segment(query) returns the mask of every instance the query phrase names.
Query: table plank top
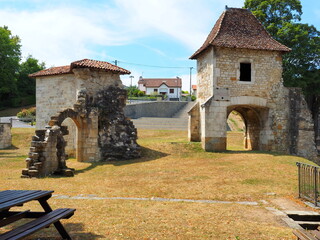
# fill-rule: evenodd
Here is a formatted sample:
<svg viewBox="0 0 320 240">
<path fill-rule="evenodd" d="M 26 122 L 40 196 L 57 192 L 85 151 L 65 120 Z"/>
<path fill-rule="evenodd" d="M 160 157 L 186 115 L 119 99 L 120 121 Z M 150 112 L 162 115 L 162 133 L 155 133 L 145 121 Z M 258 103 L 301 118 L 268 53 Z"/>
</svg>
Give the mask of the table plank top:
<svg viewBox="0 0 320 240">
<path fill-rule="evenodd" d="M 34 200 L 36 200 L 47 197 L 49 198 L 54 191 L 31 190 L 7 190 L 5 191 L 1 191 L 0 194 L 0 211 L 3 211 L 9 209 L 14 206 L 20 205 L 27 202 Z"/>
</svg>

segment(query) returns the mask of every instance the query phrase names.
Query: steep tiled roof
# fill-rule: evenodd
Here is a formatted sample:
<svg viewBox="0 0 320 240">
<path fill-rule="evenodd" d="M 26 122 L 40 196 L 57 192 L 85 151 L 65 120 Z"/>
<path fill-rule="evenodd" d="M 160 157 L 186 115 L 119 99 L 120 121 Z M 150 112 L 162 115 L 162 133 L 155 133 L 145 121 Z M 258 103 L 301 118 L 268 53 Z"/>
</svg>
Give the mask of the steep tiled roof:
<svg viewBox="0 0 320 240">
<path fill-rule="evenodd" d="M 141 78 L 138 83 L 138 84 L 142 84 L 146 87 L 159 87 L 163 84 L 167 85 L 169 87 L 182 87 L 182 82 L 181 78 L 177 78 L 179 77 L 175 78 Z"/>
<path fill-rule="evenodd" d="M 87 59 L 83 59 L 83 60 L 76 61 L 67 66 L 54 67 L 36 72 L 37 73 L 30 74 L 29 77 L 33 77 L 48 76 L 53 75 L 70 74 L 72 73 L 72 69 L 79 68 L 86 68 L 102 70 L 108 71 L 120 74 L 130 74 L 130 71 L 107 62 L 94 60 Z"/>
<path fill-rule="evenodd" d="M 247 9 L 233 8 L 227 8 L 222 14 L 217 21 L 204 43 L 189 59 L 196 59 L 198 55 L 209 47 L 210 45 L 215 46 L 231 48 L 238 48 L 253 49 L 264 50 L 279 51 L 286 52 L 291 51 L 291 49 L 274 40 L 268 32 L 264 28 L 257 18 Z"/>
</svg>

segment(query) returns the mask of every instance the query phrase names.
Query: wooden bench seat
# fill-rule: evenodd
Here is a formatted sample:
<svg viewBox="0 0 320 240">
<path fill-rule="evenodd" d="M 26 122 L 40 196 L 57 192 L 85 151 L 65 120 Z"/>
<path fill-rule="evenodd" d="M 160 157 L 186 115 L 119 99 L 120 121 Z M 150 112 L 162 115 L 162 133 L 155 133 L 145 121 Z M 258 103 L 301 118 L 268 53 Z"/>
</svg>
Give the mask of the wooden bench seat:
<svg viewBox="0 0 320 240">
<path fill-rule="evenodd" d="M 60 208 L 62 209 L 57 209 L 51 212 L 46 213 L 42 216 L 25 224 L 5 233 L 0 235 L 0 240 L 12 240 L 21 239 L 25 237 L 30 235 L 39 230 L 47 227 L 51 225 L 52 224 L 60 224 L 59 220 L 61 219 L 65 219 L 70 217 L 74 214 L 75 210 L 76 209 L 64 208 Z M 71 239 L 68 235 L 65 235 L 64 239 Z"/>
</svg>

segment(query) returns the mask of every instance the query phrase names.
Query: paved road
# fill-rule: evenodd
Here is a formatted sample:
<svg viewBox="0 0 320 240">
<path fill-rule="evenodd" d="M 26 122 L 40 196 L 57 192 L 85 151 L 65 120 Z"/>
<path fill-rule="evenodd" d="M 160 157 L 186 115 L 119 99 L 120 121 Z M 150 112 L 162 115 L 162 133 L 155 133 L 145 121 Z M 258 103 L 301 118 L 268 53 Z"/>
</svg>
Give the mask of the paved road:
<svg viewBox="0 0 320 240">
<path fill-rule="evenodd" d="M 23 122 L 18 120 L 16 116 L 10 116 L 8 117 L 2 117 L 0 118 L 0 122 L 5 123 L 10 123 L 10 118 L 15 119 L 12 122 L 13 128 L 35 128 L 35 126 L 32 126 L 28 123 Z"/>
</svg>

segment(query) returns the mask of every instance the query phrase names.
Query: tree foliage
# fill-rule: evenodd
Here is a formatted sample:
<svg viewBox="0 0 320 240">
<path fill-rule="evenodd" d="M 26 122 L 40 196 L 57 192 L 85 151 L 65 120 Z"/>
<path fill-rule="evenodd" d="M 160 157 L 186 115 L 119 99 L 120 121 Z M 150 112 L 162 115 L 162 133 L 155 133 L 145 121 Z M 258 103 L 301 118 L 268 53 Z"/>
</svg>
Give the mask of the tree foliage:
<svg viewBox="0 0 320 240">
<path fill-rule="evenodd" d="M 0 108 L 7 107 L 15 107 L 29 104 L 33 104 L 35 101 L 35 80 L 28 77 L 28 74 L 44 69 L 45 66 L 44 63 L 39 63 L 37 59 L 33 58 L 32 56 L 28 56 L 24 62 L 20 63 L 21 57 L 21 49 L 20 40 L 18 36 L 13 36 L 11 32 L 5 25 L 4 27 L 0 27 Z"/>
<path fill-rule="evenodd" d="M 320 95 L 320 87 L 315 87 L 319 82 L 318 78 L 320 65 L 320 32 L 312 25 L 300 23 L 302 12 L 302 6 L 300 0 L 245 0 L 244 7 L 252 11 L 254 15 L 258 18 L 270 34 L 278 41 L 292 49 L 292 51 L 283 56 L 283 64 L 284 68 L 283 77 L 285 85 L 292 87 L 301 87 L 306 95 L 308 97 L 316 94 Z"/>
<path fill-rule="evenodd" d="M 20 50 L 21 46 L 20 44 L 20 40 L 18 36 L 13 36 L 10 30 L 5 26 L 0 28 L 0 101 L 8 102 L 8 99 L 16 95 L 16 86 L 17 76 L 19 68 L 19 63 L 21 54 Z"/>
<path fill-rule="evenodd" d="M 45 64 L 44 62 L 40 63 L 39 62 L 38 60 L 29 55 L 25 61 L 20 64 L 17 85 L 19 92 L 20 96 L 21 96 L 35 95 L 35 79 L 28 77 L 28 75 L 44 69 L 45 68 Z"/>
<path fill-rule="evenodd" d="M 141 97 L 145 95 L 144 92 L 140 91 L 137 86 L 131 86 L 127 88 L 128 96 L 131 97 Z"/>
</svg>

